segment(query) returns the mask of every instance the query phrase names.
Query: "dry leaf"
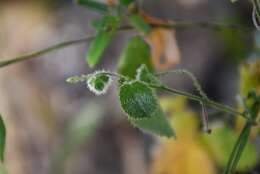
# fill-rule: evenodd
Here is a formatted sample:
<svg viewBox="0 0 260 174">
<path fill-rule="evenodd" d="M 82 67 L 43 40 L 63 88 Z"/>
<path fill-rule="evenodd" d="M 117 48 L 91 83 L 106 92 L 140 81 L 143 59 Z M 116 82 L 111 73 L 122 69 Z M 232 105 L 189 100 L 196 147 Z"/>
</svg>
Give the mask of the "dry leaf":
<svg viewBox="0 0 260 174">
<path fill-rule="evenodd" d="M 147 39 L 151 46 L 152 50 L 152 59 L 156 69 L 159 70 L 164 70 L 169 68 L 172 67 L 180 62 L 181 57 L 175 34 L 176 33 L 172 30 L 161 28 L 156 28 L 152 30 L 152 31 L 147 37 Z"/>
</svg>

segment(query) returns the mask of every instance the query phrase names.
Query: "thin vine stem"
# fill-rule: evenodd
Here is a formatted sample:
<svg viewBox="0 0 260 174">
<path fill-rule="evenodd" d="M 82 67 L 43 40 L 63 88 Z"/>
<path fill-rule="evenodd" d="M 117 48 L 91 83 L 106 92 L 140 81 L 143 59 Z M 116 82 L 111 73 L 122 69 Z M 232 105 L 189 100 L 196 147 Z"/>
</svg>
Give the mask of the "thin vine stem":
<svg viewBox="0 0 260 174">
<path fill-rule="evenodd" d="M 181 74 L 181 75 L 185 75 L 191 79 L 193 83 L 194 86 L 200 95 L 206 99 L 208 99 L 208 98 L 205 92 L 203 91 L 201 86 L 199 82 L 195 76 L 189 71 L 185 69 L 177 69 L 175 70 L 170 70 L 161 72 L 154 74 L 157 76 L 161 76 L 168 75 L 172 73 Z"/>
<path fill-rule="evenodd" d="M 89 41 L 95 37 L 93 36 L 89 36 L 79 39 L 68 41 L 52 45 L 52 46 L 46 48 L 39 51 L 37 51 L 20 56 L 12 58 L 10 58 L 6 60 L 0 61 L 0 68 L 13 64 L 17 63 L 34 58 L 41 56 L 54 51 L 67 47 L 78 44 L 84 43 L 88 41 Z"/>
<path fill-rule="evenodd" d="M 203 90 L 199 82 L 195 76 L 194 75 L 194 74 L 189 71 L 185 69 L 174 69 L 176 70 L 171 70 L 157 73 L 155 76 L 159 76 L 168 75 L 173 73 L 176 74 L 185 75 L 189 78 L 190 78 L 193 83 L 194 86 L 197 91 L 204 100 L 204 101 L 209 99 L 208 98 L 206 94 Z M 211 133 L 211 129 L 209 128 L 208 121 L 208 113 L 204 102 L 200 102 L 202 114 L 200 115 L 202 116 L 203 130 L 208 133 Z"/>
<path fill-rule="evenodd" d="M 168 87 L 164 85 L 159 85 L 145 82 L 141 81 L 144 83 L 148 85 L 149 87 L 154 88 L 171 93 L 177 95 L 183 96 L 191 100 L 198 101 L 196 102 L 202 103 L 206 106 L 208 106 L 220 111 L 231 114 L 237 116 L 241 116 L 246 119 L 253 124 L 257 124 L 255 122 L 251 122 L 251 121 L 246 115 L 244 112 L 239 112 L 235 109 L 229 106 L 225 105 L 222 104 L 201 96 L 194 95 L 190 93 L 183 91 L 171 88 Z M 67 82 L 74 83 L 85 81 L 89 78 L 89 75 L 86 75 L 84 74 L 80 76 L 74 76 L 67 79 Z M 130 79 L 126 76 L 117 73 L 106 71 L 100 73 L 105 74 L 121 79 L 131 80 L 133 79 Z"/>
<path fill-rule="evenodd" d="M 201 21 L 203 22 L 175 22 L 168 24 L 151 24 L 153 28 L 154 27 L 158 27 L 172 29 L 170 28 L 178 29 L 195 28 L 204 28 L 216 30 L 221 30 L 226 29 L 240 31 L 245 32 L 249 32 L 250 30 L 249 28 L 234 24 L 226 24 L 215 22 L 205 22 Z"/>
<path fill-rule="evenodd" d="M 14 64 L 41 56 L 57 50 L 61 49 L 75 45 L 91 41 L 95 36 L 96 35 L 91 35 L 83 38 L 73 40 L 59 43 L 55 44 L 44 49 L 26 54 L 19 56 L 5 59 L 1 58 L 0 64 L 0 68 L 6 67 L 6 66 Z M 150 25 L 154 28 L 158 28 L 159 27 L 171 29 L 186 28 L 191 28 L 196 27 L 214 29 L 228 29 L 240 31 L 246 31 L 250 30 L 241 26 L 229 24 L 224 24 L 208 22 L 175 22 L 172 24 L 152 24 Z M 130 30 L 134 29 L 130 26 L 122 26 L 117 29 L 117 31 L 122 31 Z"/>
<path fill-rule="evenodd" d="M 186 97 L 191 100 L 197 101 L 198 102 L 202 102 L 206 105 L 213 108 L 218 110 L 221 111 L 234 115 L 238 115 L 243 117 L 248 120 L 248 118 L 243 112 L 239 112 L 237 111 L 233 108 L 229 106 L 221 104 L 212 100 L 208 99 L 206 99 L 202 97 L 196 95 L 190 94 L 190 93 L 175 89 L 173 89 L 163 85 L 159 85 L 149 84 L 150 87 L 159 89 L 160 90 L 168 92 L 176 95 L 180 95 Z"/>
</svg>

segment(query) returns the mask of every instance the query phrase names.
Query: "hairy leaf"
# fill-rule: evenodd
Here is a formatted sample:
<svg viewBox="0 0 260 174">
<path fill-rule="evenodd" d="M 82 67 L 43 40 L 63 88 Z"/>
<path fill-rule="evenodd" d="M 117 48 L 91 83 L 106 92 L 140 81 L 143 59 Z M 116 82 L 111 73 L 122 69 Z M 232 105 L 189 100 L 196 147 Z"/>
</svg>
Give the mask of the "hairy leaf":
<svg viewBox="0 0 260 174">
<path fill-rule="evenodd" d="M 97 95 L 103 94 L 106 93 L 106 92 L 112 81 L 112 80 L 111 76 L 110 76 L 106 74 L 104 74 L 104 71 L 99 71 L 95 72 L 96 73 L 90 75 L 88 81 L 87 80 L 87 84 L 89 88 L 89 89 Z"/>
<path fill-rule="evenodd" d="M 161 84 L 161 83 L 158 78 L 151 73 L 145 64 L 143 64 L 137 69 L 136 78 L 138 80 L 143 81 L 150 84 Z"/>
<path fill-rule="evenodd" d="M 135 126 L 143 130 L 143 131 L 153 133 L 162 136 L 170 138 L 172 137 L 176 137 L 175 133 L 170 124 L 164 113 L 159 106 L 158 108 L 153 114 L 151 118 L 138 120 L 130 119 L 130 122 Z"/>
<path fill-rule="evenodd" d="M 142 119 L 151 118 L 158 108 L 157 98 L 155 96 L 151 88 L 150 88 L 145 84 L 141 82 L 137 81 L 134 81 L 123 84 L 120 88 L 119 96 L 121 105 L 123 109 L 128 115 L 131 119 Z"/>
</svg>

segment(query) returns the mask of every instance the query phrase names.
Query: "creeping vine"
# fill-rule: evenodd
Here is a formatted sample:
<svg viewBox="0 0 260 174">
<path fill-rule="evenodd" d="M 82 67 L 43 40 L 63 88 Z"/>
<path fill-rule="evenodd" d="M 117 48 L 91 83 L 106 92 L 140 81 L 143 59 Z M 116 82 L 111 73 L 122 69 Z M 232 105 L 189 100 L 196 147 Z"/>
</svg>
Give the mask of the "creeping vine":
<svg viewBox="0 0 260 174">
<path fill-rule="evenodd" d="M 234 172 L 243 151 L 248 140 L 252 126 L 257 125 L 256 118 L 259 112 L 260 104 L 260 97 L 253 89 L 244 100 L 244 111 L 241 112 L 234 108 L 212 100 L 205 93 L 196 77 L 189 71 L 185 69 L 177 69 L 156 73 L 151 62 L 151 53 L 150 46 L 144 39 L 154 28 L 175 29 L 182 29 L 198 27 L 216 30 L 221 30 L 225 29 L 247 33 L 252 30 L 241 26 L 232 24 L 224 24 L 216 22 L 191 22 L 173 21 L 158 19 L 148 15 L 141 9 L 143 1 L 133 0 L 121 0 L 117 3 L 113 3 L 109 4 L 93 0 L 77 0 L 79 4 L 96 11 L 102 15 L 99 19 L 92 21 L 92 25 L 96 32 L 92 35 L 83 38 L 60 43 L 56 44 L 44 49 L 35 52 L 12 58 L 0 61 L 0 68 L 38 57 L 47 53 L 78 44 L 90 42 L 90 46 L 86 55 L 86 61 L 90 67 L 94 67 L 100 60 L 105 50 L 117 32 L 129 30 L 133 31 L 137 34 L 128 40 L 122 52 L 117 72 L 112 72 L 103 70 L 95 72 L 91 74 L 84 74 L 68 78 L 66 82 L 73 83 L 77 83 L 81 82 L 86 83 L 89 89 L 97 95 L 105 94 L 112 82 L 116 82 L 119 91 L 118 96 L 122 109 L 126 114 L 129 121 L 132 125 L 148 132 L 167 137 L 176 137 L 175 131 L 170 124 L 158 101 L 156 91 L 159 90 L 170 94 L 183 96 L 189 99 L 197 102 L 201 105 L 204 130 L 209 133 L 211 131 L 208 125 L 208 119 L 207 106 L 219 111 L 244 118 L 246 122 L 236 143 L 230 156 L 228 164 L 223 174 L 229 174 Z M 184 91 L 169 87 L 160 81 L 159 77 L 170 74 L 177 74 L 184 75 L 190 78 L 198 94 L 194 94 Z M 260 31 L 260 0 L 250 0 L 253 7 L 252 14 L 252 20 L 256 28 Z M 5 140 L 5 129 L 3 121 L 0 116 L 0 159 L 3 160 L 3 156 Z M 236 2 L 239 0 L 231 0 L 231 2 Z"/>
</svg>

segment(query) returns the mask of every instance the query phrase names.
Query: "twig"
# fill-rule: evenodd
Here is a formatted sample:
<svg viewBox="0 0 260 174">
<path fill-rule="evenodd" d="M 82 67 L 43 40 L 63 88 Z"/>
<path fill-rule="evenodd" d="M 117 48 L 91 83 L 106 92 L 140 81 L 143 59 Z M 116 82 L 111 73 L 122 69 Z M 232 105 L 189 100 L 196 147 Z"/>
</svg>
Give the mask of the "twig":
<svg viewBox="0 0 260 174">
<path fill-rule="evenodd" d="M 84 43 L 89 41 L 95 37 L 94 35 L 92 35 L 79 39 L 63 42 L 56 44 L 41 50 L 12 58 L 9 58 L 5 60 L 1 59 L 0 60 L 4 60 L 0 62 L 0 68 L 10 65 L 27 60 L 41 56 L 57 50 L 61 49 L 78 44 Z M 226 24 L 213 23 L 205 22 L 176 22 L 172 24 L 161 24 L 159 25 L 153 24 L 152 27 L 162 27 L 171 29 L 184 28 L 188 28 L 197 27 L 213 29 L 229 29 L 241 31 L 248 31 L 250 30 L 242 27 L 242 26 Z M 123 31 L 130 30 L 134 29 L 130 26 L 122 26 L 117 30 L 119 31 Z"/>
<path fill-rule="evenodd" d="M 178 29 L 193 28 L 197 27 L 198 28 L 206 28 L 216 30 L 226 29 L 240 31 L 247 32 L 251 31 L 250 29 L 239 25 L 233 24 L 226 24 L 214 22 L 174 22 L 171 24 L 162 24 L 158 25 L 156 24 L 152 24 L 152 27 L 158 27 L 167 28 L 172 29 L 170 28 Z"/>
<path fill-rule="evenodd" d="M 56 44 L 41 50 L 16 57 L 7 59 L 7 60 L 0 61 L 0 68 L 13 64 L 23 61 L 38 57 L 54 51 L 56 51 L 63 48 L 78 44 L 84 43 L 88 41 L 89 41 L 95 37 L 93 36 L 89 36 L 87 37 L 75 40 L 68 41 Z"/>
</svg>

